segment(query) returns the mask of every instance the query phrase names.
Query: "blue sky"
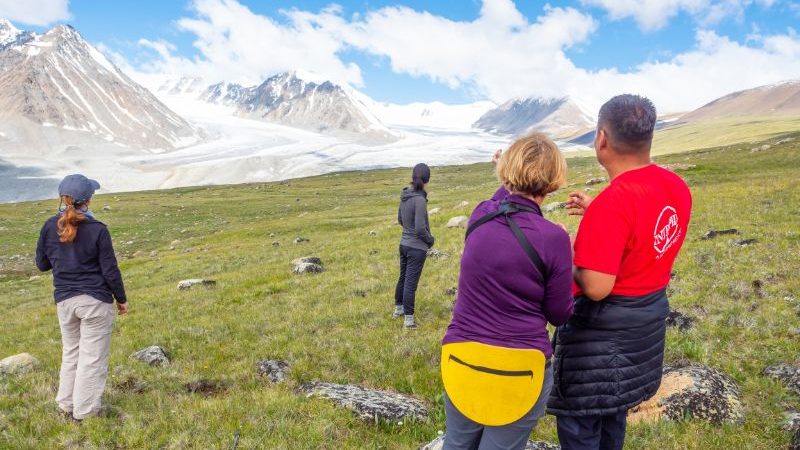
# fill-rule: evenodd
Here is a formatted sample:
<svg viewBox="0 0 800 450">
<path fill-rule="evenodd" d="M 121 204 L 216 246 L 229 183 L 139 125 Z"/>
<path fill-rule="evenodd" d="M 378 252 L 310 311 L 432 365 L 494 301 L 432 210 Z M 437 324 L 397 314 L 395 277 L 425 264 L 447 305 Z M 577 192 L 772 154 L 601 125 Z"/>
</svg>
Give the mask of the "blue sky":
<svg viewBox="0 0 800 450">
<path fill-rule="evenodd" d="M 591 105 L 593 86 L 636 87 L 646 94 L 664 84 L 659 78 L 686 77 L 674 82 L 693 83 L 703 72 L 702 68 L 687 66 L 709 64 L 709 75 L 741 80 L 705 80 L 694 92 L 703 99 L 678 101 L 671 108 L 678 109 L 736 88 L 788 78 L 800 78 L 796 65 L 790 61 L 800 49 L 796 28 L 800 22 L 799 4 L 788 0 L 649 0 L 651 8 L 638 10 L 618 0 L 536 1 L 485 0 L 443 1 L 338 1 L 334 13 L 325 13 L 333 2 L 310 0 L 305 1 L 205 0 L 193 1 L 117 0 L 110 2 L 71 0 L 65 6 L 69 17 L 52 20 L 24 17 L 12 19 L 18 27 L 42 31 L 59 22 L 67 22 L 133 72 L 201 72 L 205 77 L 236 78 L 252 82 L 273 72 L 307 62 L 313 67 L 301 67 L 350 84 L 378 101 L 404 103 L 415 101 L 469 102 L 488 98 L 500 103 L 505 96 L 561 94 L 586 97 Z M 286 40 L 265 33 L 264 42 L 252 43 L 261 39 L 220 41 L 231 31 L 221 30 L 220 36 L 210 37 L 181 24 L 181 19 L 199 20 L 210 26 L 224 27 L 226 19 L 237 25 L 240 16 L 243 28 L 253 23 L 249 37 L 257 36 L 259 19 L 267 19 Z M 518 53 L 495 58 L 495 53 L 507 53 L 504 42 L 513 42 L 539 21 L 553 21 L 553 30 L 567 29 L 570 36 L 550 37 L 554 34 L 532 29 L 529 41 Z M 270 56 L 281 45 L 325 46 L 331 40 L 341 39 L 327 53 L 320 50 L 294 61 L 290 55 Z M 217 47 L 251 45 L 260 47 L 247 52 L 265 61 L 244 63 L 241 54 L 225 55 L 197 49 L 197 41 Z M 426 30 L 441 26 L 441 38 L 426 42 L 413 39 L 421 32 L 413 27 L 424 15 L 433 18 Z M 290 45 L 285 42 L 299 36 L 297 17 L 284 13 L 288 11 L 307 13 L 306 22 L 328 21 Z M 488 7 L 497 5 L 494 22 L 506 35 L 491 37 L 493 27 L 485 25 Z M 764 71 L 749 69 L 745 75 L 730 73 L 739 57 L 739 64 L 766 64 Z M 471 35 L 447 34 L 448 27 L 454 23 L 476 25 L 463 31 Z M 403 49 L 403 34 L 384 32 L 386 27 L 398 27 L 408 35 L 408 48 Z M 170 49 L 167 57 L 158 54 L 149 43 L 162 43 Z M 485 33 L 491 45 L 472 40 L 474 33 Z M 674 92 L 659 93 L 668 105 Z M 384 17 L 382 22 L 368 19 L 370 13 Z M 469 45 L 482 48 L 471 55 Z M 461 59 L 450 61 L 451 51 Z M 642 63 L 655 66 L 642 71 Z M 683 67 L 672 75 L 674 65 Z M 41 0 L 58 3 L 66 0 Z"/>
</svg>

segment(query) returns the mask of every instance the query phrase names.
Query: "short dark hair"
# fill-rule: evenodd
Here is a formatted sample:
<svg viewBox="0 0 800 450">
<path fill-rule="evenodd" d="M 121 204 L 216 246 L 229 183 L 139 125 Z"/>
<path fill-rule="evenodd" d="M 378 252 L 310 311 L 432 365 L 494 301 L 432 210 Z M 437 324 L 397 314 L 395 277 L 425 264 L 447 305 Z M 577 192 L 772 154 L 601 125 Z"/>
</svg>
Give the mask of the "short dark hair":
<svg viewBox="0 0 800 450">
<path fill-rule="evenodd" d="M 412 172 L 412 186 L 415 191 L 424 191 L 424 185 L 429 182 L 430 176 L 430 169 L 427 165 L 423 163 L 418 163 L 414 168 Z"/>
<path fill-rule="evenodd" d="M 657 117 L 656 109 L 654 105 L 648 98 L 637 95 L 623 94 L 614 97 L 605 103 L 600 109 L 598 120 L 599 126 L 605 128 L 616 150 L 625 153 L 635 153 L 649 150 L 651 145 Z"/>
</svg>

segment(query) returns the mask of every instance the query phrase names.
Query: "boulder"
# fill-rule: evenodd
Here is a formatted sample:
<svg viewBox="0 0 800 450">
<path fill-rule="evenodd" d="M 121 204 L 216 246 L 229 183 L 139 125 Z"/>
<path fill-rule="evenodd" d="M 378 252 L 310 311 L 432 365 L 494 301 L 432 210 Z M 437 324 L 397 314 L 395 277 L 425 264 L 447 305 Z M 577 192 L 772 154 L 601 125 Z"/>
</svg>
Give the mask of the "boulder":
<svg viewBox="0 0 800 450">
<path fill-rule="evenodd" d="M 441 259 L 446 258 L 450 255 L 444 252 L 443 252 L 436 249 L 429 249 L 427 252 L 427 256 L 430 258 L 437 259 Z"/>
<path fill-rule="evenodd" d="M 709 230 L 699 239 L 703 240 L 707 240 L 712 239 L 718 236 L 725 235 L 739 234 L 739 230 L 731 228 L 733 229 L 715 230 Z"/>
<path fill-rule="evenodd" d="M 289 367 L 288 363 L 278 360 L 262 360 L 257 363 L 257 372 L 260 376 L 268 378 L 272 383 L 279 383 L 285 381 Z"/>
<path fill-rule="evenodd" d="M 586 186 L 589 186 L 603 183 L 607 181 L 608 180 L 604 177 L 598 177 L 594 178 L 590 178 L 585 182 Z"/>
<path fill-rule="evenodd" d="M 317 257 L 312 256 L 310 257 L 304 257 L 296 259 L 292 261 L 293 267 L 294 265 L 293 271 L 295 274 L 314 273 L 320 273 L 324 272 L 324 268 L 322 266 L 322 260 Z"/>
<path fill-rule="evenodd" d="M 183 280 L 179 282 L 177 286 L 179 290 L 187 290 L 193 288 L 194 286 L 198 286 L 211 287 L 216 285 L 218 283 L 214 280 L 208 279 L 186 279 L 188 280 Z"/>
<path fill-rule="evenodd" d="M 564 209 L 566 207 L 566 203 L 564 202 L 551 202 L 546 204 L 542 207 L 542 211 L 546 213 L 551 213 L 555 211 L 560 209 Z"/>
<path fill-rule="evenodd" d="M 301 389 L 309 397 L 318 397 L 331 400 L 337 404 L 352 411 L 363 420 L 374 422 L 382 421 L 395 422 L 406 420 L 424 419 L 428 416 L 427 408 L 418 400 L 398 393 L 368 389 L 357 386 L 320 382 L 305 384 Z"/>
<path fill-rule="evenodd" d="M 752 238 L 750 239 L 745 239 L 735 240 L 733 241 L 733 245 L 739 247 L 746 247 L 754 244 L 758 242 L 757 239 Z"/>
<path fill-rule="evenodd" d="M 40 362 L 35 357 L 28 353 L 21 353 L 19 354 L 13 355 L 0 360 L 0 374 L 16 375 L 28 373 L 33 371 L 40 367 Z"/>
<path fill-rule="evenodd" d="M 446 225 L 447 228 L 466 228 L 469 219 L 465 216 L 457 216 L 451 218 Z"/>
<path fill-rule="evenodd" d="M 102 211 L 110 211 L 112 209 L 111 206 L 107 205 L 105 205 L 104 207 L 103 205 Z"/>
<path fill-rule="evenodd" d="M 529 440 L 524 448 L 526 450 L 558 450 L 561 448 L 557 445 L 540 441 L 533 441 Z M 420 450 L 442 450 L 443 448 L 445 435 L 442 435 L 428 444 L 420 448 Z"/>
<path fill-rule="evenodd" d="M 378 235 L 378 234 L 377 230 L 372 230 L 368 232 L 369 236 L 373 236 L 374 237 Z"/>
<path fill-rule="evenodd" d="M 763 374 L 779 381 L 787 388 L 800 395 L 800 367 L 784 363 L 773 365 L 768 367 L 763 370 Z"/>
<path fill-rule="evenodd" d="M 130 357 L 146 363 L 151 366 L 166 366 L 170 364 L 170 360 L 165 350 L 159 346 L 154 345 L 133 353 Z"/>
<path fill-rule="evenodd" d="M 467 201 L 463 201 L 454 207 L 454 209 L 461 209 L 466 208 L 469 204 L 469 202 Z"/>
<path fill-rule="evenodd" d="M 685 331 L 690 329 L 694 326 L 695 319 L 680 312 L 675 310 L 671 310 L 668 314 L 666 319 L 666 323 L 667 327 L 674 327 L 681 331 Z"/>
<path fill-rule="evenodd" d="M 744 421 L 743 407 L 738 386 L 731 378 L 717 370 L 701 365 L 685 365 L 683 366 L 665 366 L 661 384 L 656 394 L 650 399 L 631 410 L 628 416 L 629 423 L 656 421 L 660 419 L 677 420 L 688 418 L 706 420 L 715 424 L 738 424 Z"/>
<path fill-rule="evenodd" d="M 441 212 L 441 208 L 437 207 L 438 208 L 434 208 L 429 211 L 428 214 L 431 215 L 437 214 Z"/>
</svg>

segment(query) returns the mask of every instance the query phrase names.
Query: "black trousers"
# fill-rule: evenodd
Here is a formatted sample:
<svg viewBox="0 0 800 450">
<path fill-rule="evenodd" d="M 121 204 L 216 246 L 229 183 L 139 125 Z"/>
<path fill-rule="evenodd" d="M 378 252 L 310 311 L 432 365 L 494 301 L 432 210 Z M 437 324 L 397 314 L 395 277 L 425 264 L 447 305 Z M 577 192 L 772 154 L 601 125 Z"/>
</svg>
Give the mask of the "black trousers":
<svg viewBox="0 0 800 450">
<path fill-rule="evenodd" d="M 622 450 L 626 432 L 627 411 L 621 414 L 602 416 L 591 416 L 579 417 L 557 416 L 557 433 L 562 450 Z"/>
<path fill-rule="evenodd" d="M 395 305 L 403 305 L 405 315 L 413 315 L 415 308 L 415 296 L 418 284 L 427 255 L 426 251 L 401 245 L 399 249 L 400 251 L 400 275 L 396 286 L 395 295 Z"/>
</svg>

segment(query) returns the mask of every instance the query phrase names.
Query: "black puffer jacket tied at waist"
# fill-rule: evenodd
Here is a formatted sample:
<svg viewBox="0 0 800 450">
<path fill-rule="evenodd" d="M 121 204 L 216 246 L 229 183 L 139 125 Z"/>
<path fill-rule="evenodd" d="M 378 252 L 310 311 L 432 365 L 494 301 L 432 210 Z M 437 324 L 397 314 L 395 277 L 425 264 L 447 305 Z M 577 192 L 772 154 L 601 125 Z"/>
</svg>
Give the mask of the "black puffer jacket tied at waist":
<svg viewBox="0 0 800 450">
<path fill-rule="evenodd" d="M 554 365 L 554 384 L 548 403 L 548 413 L 558 416 L 591 416 L 619 414 L 641 403 L 655 394 L 661 382 L 666 328 L 665 321 L 669 311 L 669 304 L 665 289 L 647 295 L 635 297 L 621 296 L 611 296 L 599 302 L 583 297 L 576 298 L 574 315 L 567 324 L 559 328 L 556 333 Z"/>
</svg>

